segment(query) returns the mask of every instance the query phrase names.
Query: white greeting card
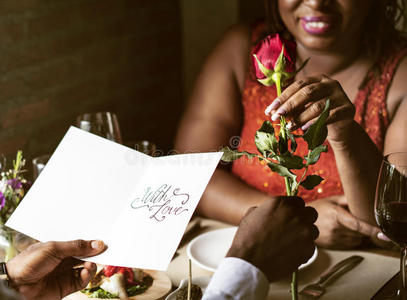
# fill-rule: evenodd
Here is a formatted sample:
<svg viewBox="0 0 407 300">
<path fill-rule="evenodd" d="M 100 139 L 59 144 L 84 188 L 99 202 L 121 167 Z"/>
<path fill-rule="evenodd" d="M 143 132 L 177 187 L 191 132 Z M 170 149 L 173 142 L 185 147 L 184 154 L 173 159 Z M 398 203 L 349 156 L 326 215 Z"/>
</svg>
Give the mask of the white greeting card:
<svg viewBox="0 0 407 300">
<path fill-rule="evenodd" d="M 44 169 L 9 220 L 6 225 L 40 241 L 63 241 L 77 239 L 101 239 L 108 245 L 108 249 L 103 253 L 87 260 L 102 264 L 160 270 L 166 270 L 182 237 L 184 231 L 222 155 L 220 152 L 184 154 L 154 158 L 71 126 Z"/>
</svg>

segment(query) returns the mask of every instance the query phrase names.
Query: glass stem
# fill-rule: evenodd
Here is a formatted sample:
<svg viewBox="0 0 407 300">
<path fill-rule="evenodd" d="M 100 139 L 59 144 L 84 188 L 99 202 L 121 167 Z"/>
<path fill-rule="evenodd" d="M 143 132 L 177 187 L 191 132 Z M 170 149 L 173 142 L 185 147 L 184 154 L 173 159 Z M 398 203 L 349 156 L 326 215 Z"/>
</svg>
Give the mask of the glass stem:
<svg viewBox="0 0 407 300">
<path fill-rule="evenodd" d="M 406 277 L 405 268 L 407 253 L 407 246 L 402 246 L 401 250 L 400 261 L 400 288 L 399 295 L 401 299 L 405 300 L 407 299 L 406 290 Z"/>
</svg>

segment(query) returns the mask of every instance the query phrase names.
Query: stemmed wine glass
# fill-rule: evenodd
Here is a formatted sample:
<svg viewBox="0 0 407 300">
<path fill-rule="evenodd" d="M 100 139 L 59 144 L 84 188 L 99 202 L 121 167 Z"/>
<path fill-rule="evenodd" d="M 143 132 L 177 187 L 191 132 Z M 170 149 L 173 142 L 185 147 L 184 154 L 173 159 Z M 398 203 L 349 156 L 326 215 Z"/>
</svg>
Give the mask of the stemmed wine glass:
<svg viewBox="0 0 407 300">
<path fill-rule="evenodd" d="M 375 214 L 376 220 L 381 229 L 384 234 L 401 248 L 400 271 L 400 281 L 399 288 L 390 299 L 407 299 L 405 265 L 407 253 L 407 152 L 399 152 L 387 155 L 383 159 L 377 184 L 375 202 Z"/>
<path fill-rule="evenodd" d="M 95 113 L 86 113 L 81 115 L 77 117 L 76 122 L 76 126 L 81 129 L 95 134 L 116 142 L 121 144 L 122 142 L 119 125 L 116 115 L 110 112 L 99 112 Z"/>
</svg>

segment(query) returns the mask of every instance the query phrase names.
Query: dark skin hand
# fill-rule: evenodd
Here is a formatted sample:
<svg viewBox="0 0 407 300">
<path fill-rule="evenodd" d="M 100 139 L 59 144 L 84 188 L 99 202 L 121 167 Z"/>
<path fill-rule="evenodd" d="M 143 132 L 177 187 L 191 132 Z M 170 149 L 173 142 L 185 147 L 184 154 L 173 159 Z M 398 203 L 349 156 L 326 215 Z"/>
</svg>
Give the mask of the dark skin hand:
<svg viewBox="0 0 407 300">
<path fill-rule="evenodd" d="M 96 265 L 89 262 L 84 263 L 72 256 L 87 257 L 97 255 L 104 251 L 106 247 L 102 241 L 94 241 L 74 240 L 76 241 L 38 243 L 31 246 L 7 263 L 7 269 L 10 281 L 10 286 L 15 289 L 28 300 L 34 299 L 39 300 L 58 300 L 74 292 L 84 288 L 95 274 L 96 270 Z M 75 267 L 82 263 L 84 264 L 79 267 Z"/>
<path fill-rule="evenodd" d="M 282 196 L 270 199 L 257 207 L 250 208 L 240 223 L 239 227 L 227 256 L 240 258 L 252 264 L 262 271 L 267 277 L 270 282 L 278 280 L 294 271 L 300 265 L 308 260 L 314 252 L 315 247 L 314 241 L 318 236 L 319 232 L 317 228 L 314 224 L 318 216 L 316 210 L 310 207 L 305 207 L 303 200 L 298 197 L 292 197 Z"/>
</svg>

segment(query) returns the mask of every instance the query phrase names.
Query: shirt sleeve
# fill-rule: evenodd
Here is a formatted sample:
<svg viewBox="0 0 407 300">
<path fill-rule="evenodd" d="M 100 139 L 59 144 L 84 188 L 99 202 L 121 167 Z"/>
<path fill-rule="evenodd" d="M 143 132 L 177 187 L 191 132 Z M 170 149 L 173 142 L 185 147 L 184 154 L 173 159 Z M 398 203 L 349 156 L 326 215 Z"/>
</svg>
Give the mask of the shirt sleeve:
<svg viewBox="0 0 407 300">
<path fill-rule="evenodd" d="M 233 257 L 228 257 L 223 259 L 213 276 L 206 290 L 202 300 L 210 300 L 215 299 L 220 300 L 224 299 L 243 300 L 247 300 L 254 299 L 259 300 L 266 299 L 269 287 L 269 283 L 264 273 L 251 264 L 241 259 Z"/>
</svg>

